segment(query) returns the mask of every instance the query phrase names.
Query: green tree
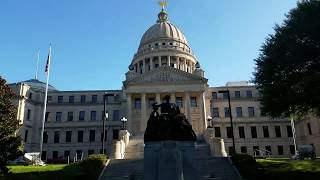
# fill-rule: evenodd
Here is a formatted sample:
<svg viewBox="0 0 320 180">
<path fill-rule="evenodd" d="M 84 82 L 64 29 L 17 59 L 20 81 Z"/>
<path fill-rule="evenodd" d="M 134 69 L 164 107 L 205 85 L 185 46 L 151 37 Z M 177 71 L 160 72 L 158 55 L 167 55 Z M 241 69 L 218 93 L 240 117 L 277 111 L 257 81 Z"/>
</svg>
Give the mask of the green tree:
<svg viewBox="0 0 320 180">
<path fill-rule="evenodd" d="M 8 168 L 6 166 L 8 160 L 14 160 L 23 153 L 20 150 L 21 144 L 21 140 L 20 136 L 16 135 L 16 133 L 20 126 L 18 121 L 16 117 L 16 109 L 12 102 L 15 95 L 9 86 L 7 85 L 5 80 L 0 76 L 0 173 L 5 174 L 8 172 Z"/>
<path fill-rule="evenodd" d="M 275 34 L 267 37 L 266 41 L 263 45 L 259 57 L 255 59 L 256 65 L 253 82 L 257 85 L 262 95 L 261 100 L 262 108 L 262 113 L 274 117 L 289 116 L 290 114 L 305 115 L 311 113 L 320 116 L 320 1 L 316 0 L 305 0 L 297 3 L 297 7 L 293 9 L 286 15 L 286 19 L 283 24 L 274 26 Z"/>
</svg>

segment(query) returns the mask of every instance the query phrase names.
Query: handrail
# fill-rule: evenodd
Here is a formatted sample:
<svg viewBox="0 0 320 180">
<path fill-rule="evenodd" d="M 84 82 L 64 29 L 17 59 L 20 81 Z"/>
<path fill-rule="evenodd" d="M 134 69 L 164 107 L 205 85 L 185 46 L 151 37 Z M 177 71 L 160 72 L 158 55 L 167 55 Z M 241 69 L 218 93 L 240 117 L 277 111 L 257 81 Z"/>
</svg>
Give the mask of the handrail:
<svg viewBox="0 0 320 180">
<path fill-rule="evenodd" d="M 272 153 L 270 153 L 272 152 L 264 149 L 255 149 L 254 152 L 254 157 L 257 157 L 257 153 L 262 154 L 259 156 L 266 157 L 268 156 L 268 158 L 270 158 Z"/>
</svg>

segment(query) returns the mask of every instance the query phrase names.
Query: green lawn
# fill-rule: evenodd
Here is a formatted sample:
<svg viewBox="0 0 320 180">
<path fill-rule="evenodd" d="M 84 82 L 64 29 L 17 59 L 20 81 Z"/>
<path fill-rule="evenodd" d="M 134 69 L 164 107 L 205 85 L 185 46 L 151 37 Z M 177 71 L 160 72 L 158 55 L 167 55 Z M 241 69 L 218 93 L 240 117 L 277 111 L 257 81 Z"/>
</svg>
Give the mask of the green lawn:
<svg viewBox="0 0 320 180">
<path fill-rule="evenodd" d="M 16 165 L 8 166 L 10 174 L 11 173 L 22 173 L 35 172 L 52 171 L 57 171 L 61 170 L 67 166 L 66 164 L 55 164 L 55 165 L 37 166 L 24 166 Z"/>
</svg>

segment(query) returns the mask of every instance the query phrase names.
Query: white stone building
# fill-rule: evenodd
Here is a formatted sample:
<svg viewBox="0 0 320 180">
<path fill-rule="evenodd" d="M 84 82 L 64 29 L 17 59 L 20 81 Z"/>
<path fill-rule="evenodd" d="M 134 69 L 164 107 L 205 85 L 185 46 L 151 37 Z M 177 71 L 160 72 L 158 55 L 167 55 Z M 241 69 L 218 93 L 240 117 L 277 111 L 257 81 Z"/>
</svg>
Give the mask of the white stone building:
<svg viewBox="0 0 320 180">
<path fill-rule="evenodd" d="M 225 143 L 225 148 L 228 153 L 232 147 L 232 130 L 230 124 L 228 103 L 226 94 L 217 93 L 221 90 L 229 90 L 231 98 L 231 107 L 233 119 L 236 151 L 254 155 L 255 149 L 270 151 L 274 157 L 288 157 L 294 154 L 292 134 L 290 123 L 288 119 L 271 119 L 260 114 L 259 94 L 254 85 L 250 85 L 246 82 L 234 82 L 222 87 L 209 87 L 203 71 L 198 60 L 193 53 L 184 35 L 176 26 L 169 22 L 167 13 L 162 10 L 158 15 L 158 21 L 144 33 L 137 51 L 134 55 L 132 61 L 128 62 L 129 68 L 121 90 L 69 91 L 61 91 L 51 86 L 49 88 L 47 109 L 44 134 L 43 159 L 49 159 L 69 156 L 72 158 L 102 152 L 101 142 L 104 96 L 107 92 L 107 109 L 109 116 L 106 122 L 106 151 L 112 158 L 123 158 L 126 145 L 120 130 L 122 126 L 120 119 L 125 116 L 128 120 L 127 128 L 132 137 L 143 137 L 149 115 L 151 111 L 151 104 L 155 102 L 161 103 L 164 96 L 169 95 L 172 103 L 176 103 L 187 117 L 198 137 L 199 142 L 204 140 L 204 134 L 223 139 Z M 43 108 L 45 84 L 36 79 L 10 84 L 17 96 L 15 102 L 18 108 L 17 117 L 22 125 L 20 132 L 24 140 L 26 152 L 39 151 L 40 144 L 41 120 Z M 314 144 L 319 155 L 320 147 L 319 143 L 320 125 L 317 120 L 308 120 L 307 124 L 302 122 L 297 126 L 298 143 L 305 144 Z M 313 123 L 311 128 L 309 121 Z"/>
</svg>

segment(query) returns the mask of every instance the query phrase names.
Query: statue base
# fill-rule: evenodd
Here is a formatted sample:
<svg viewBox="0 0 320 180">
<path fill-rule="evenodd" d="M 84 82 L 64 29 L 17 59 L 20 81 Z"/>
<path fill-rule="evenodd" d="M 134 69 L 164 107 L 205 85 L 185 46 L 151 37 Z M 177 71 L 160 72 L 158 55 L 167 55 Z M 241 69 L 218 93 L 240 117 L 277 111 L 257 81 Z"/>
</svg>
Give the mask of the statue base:
<svg viewBox="0 0 320 180">
<path fill-rule="evenodd" d="M 196 166 L 195 151 L 195 142 L 191 141 L 173 141 L 167 140 L 169 141 L 147 142 L 145 143 L 144 152 L 144 179 L 147 180 L 198 180 L 198 170 Z"/>
</svg>

